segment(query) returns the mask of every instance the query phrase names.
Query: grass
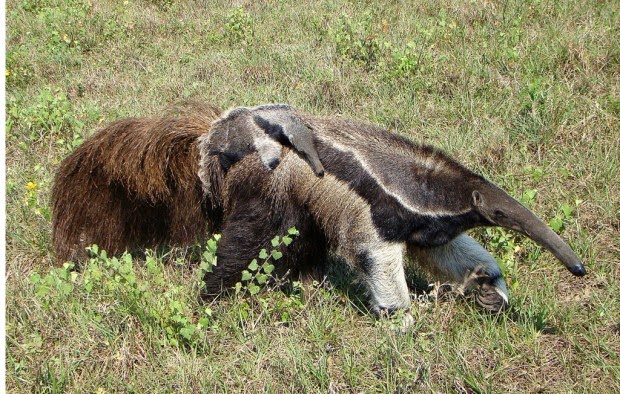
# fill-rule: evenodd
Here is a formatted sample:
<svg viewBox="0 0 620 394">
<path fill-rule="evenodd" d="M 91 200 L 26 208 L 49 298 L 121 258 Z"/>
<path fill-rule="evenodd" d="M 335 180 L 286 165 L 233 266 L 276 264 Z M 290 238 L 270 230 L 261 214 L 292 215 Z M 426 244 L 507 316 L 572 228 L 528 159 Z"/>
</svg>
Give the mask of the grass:
<svg viewBox="0 0 620 394">
<path fill-rule="evenodd" d="M 7 4 L 6 81 L 7 220 L 6 259 L 6 389 L 10 392 L 451 392 L 620 392 L 620 194 L 618 178 L 620 163 L 620 8 L 616 2 L 472 1 L 365 2 L 363 7 L 351 2 L 322 0 L 293 6 L 277 1 L 253 2 L 106 1 L 8 0 Z M 305 303 L 296 291 L 264 291 L 255 296 L 224 298 L 207 307 L 198 302 L 197 266 L 184 250 L 154 256 L 159 271 L 137 256 L 125 271 L 149 286 L 138 291 L 104 259 L 92 263 L 92 270 L 72 275 L 70 268 L 52 268 L 49 197 L 54 171 L 64 157 L 103 124 L 122 117 L 154 114 L 188 97 L 223 107 L 282 101 L 317 114 L 345 116 L 372 122 L 417 140 L 437 145 L 521 199 L 560 231 L 590 267 L 587 278 L 572 278 L 548 253 L 519 236 L 498 230 L 473 232 L 501 260 L 512 294 L 512 309 L 499 316 L 484 315 L 465 299 L 414 302 L 415 327 L 408 335 L 396 334 L 386 321 L 375 321 L 366 311 L 361 287 L 336 265 L 331 283 L 326 283 Z M 102 279 L 89 291 L 87 280 L 98 268 Z M 201 322 L 205 323 L 186 338 L 181 330 Z"/>
</svg>

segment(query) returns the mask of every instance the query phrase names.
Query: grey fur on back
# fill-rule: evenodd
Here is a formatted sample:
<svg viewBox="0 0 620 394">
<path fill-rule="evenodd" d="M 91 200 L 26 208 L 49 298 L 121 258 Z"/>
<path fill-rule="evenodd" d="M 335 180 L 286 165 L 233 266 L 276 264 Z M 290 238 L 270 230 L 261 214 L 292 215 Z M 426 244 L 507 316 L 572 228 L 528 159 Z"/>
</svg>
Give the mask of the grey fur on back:
<svg viewBox="0 0 620 394">
<path fill-rule="evenodd" d="M 291 106 L 284 104 L 269 104 L 253 107 L 238 107 L 229 110 L 212 124 L 212 132 L 201 140 L 200 147 L 201 155 L 218 155 L 222 167 L 226 171 L 234 164 L 249 154 L 256 152 L 267 169 L 272 170 L 278 166 L 281 157 L 282 145 L 292 146 L 309 164 L 317 176 L 322 176 L 324 171 L 315 147 L 311 130 L 306 127 L 296 115 L 296 110 Z"/>
</svg>

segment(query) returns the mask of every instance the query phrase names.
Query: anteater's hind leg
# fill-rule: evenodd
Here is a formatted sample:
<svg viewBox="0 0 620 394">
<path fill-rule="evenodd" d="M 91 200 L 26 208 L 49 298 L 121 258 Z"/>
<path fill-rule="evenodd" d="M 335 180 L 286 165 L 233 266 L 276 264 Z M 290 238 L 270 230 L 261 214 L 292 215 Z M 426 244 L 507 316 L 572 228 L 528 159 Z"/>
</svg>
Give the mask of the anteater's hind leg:
<svg viewBox="0 0 620 394">
<path fill-rule="evenodd" d="M 263 264 L 259 257 L 261 249 L 272 250 L 271 240 L 276 236 L 286 235 L 289 228 L 296 227 L 300 235 L 293 238 L 293 244 L 279 247 L 284 257 L 270 262 L 276 267 L 272 274 L 294 280 L 311 278 L 318 279 L 325 271 L 324 265 L 326 260 L 327 251 L 325 238 L 311 220 L 298 210 L 290 210 L 286 207 L 281 207 L 277 214 L 272 211 L 270 202 L 258 196 L 249 196 L 241 193 L 232 199 L 232 203 L 224 217 L 220 240 L 217 251 L 217 266 L 213 267 L 213 272 L 204 274 L 205 287 L 202 292 L 203 298 L 210 298 L 231 287 L 241 280 L 242 273 L 254 258 Z"/>
<path fill-rule="evenodd" d="M 306 302 L 310 300 L 318 290 L 314 285 L 323 283 L 327 275 L 327 263 L 328 255 L 327 242 L 323 234 L 313 221 L 309 218 L 302 215 L 298 218 L 296 226 L 300 234 L 296 238 L 295 236 L 292 244 L 286 248 L 283 252 L 285 259 L 292 262 L 288 265 L 293 268 L 291 275 L 291 280 L 299 280 L 302 286 L 301 291 L 302 300 Z M 282 228 L 281 234 L 285 234 L 288 228 Z"/>
<path fill-rule="evenodd" d="M 246 269 L 252 260 L 258 257 L 260 251 L 276 233 L 268 214 L 269 210 L 261 200 L 257 199 L 240 200 L 233 204 L 225 215 L 221 232 L 221 237 L 216 254 L 217 258 L 217 265 L 213 267 L 213 272 L 204 274 L 205 286 L 202 291 L 203 298 L 210 298 L 219 294 L 222 290 L 229 289 L 241 280 L 242 271 Z"/>
<path fill-rule="evenodd" d="M 495 258 L 475 240 L 465 234 L 461 234 L 450 242 L 444 245 L 433 248 L 423 248 L 410 246 L 409 251 L 412 258 L 423 269 L 441 280 L 445 280 L 455 283 L 469 285 L 474 284 L 478 286 L 475 297 L 478 304 L 491 312 L 499 312 L 508 305 L 508 290 L 503 276 Z"/>
</svg>

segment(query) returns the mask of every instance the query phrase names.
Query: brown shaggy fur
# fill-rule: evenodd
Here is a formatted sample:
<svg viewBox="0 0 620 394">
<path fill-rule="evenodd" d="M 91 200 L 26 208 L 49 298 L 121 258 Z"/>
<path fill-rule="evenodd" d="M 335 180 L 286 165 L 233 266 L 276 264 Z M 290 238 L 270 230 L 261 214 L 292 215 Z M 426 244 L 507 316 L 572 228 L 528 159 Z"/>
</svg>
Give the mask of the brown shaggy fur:
<svg viewBox="0 0 620 394">
<path fill-rule="evenodd" d="M 185 245 L 191 244 L 217 224 L 222 216 L 219 202 L 206 196 L 219 196 L 219 192 L 211 190 L 206 195 L 198 176 L 199 153 L 196 146 L 198 137 L 209 132 L 211 123 L 220 115 L 221 111 L 211 106 L 195 103 L 186 103 L 175 112 L 166 113 L 160 118 L 134 118 L 117 121 L 102 129 L 78 148 L 62 162 L 57 172 L 52 193 L 53 217 L 53 240 L 57 263 L 82 260 L 86 256 L 85 247 L 95 243 L 112 254 L 129 249 L 162 244 Z M 220 187 L 222 174 L 216 157 L 210 165 L 211 188 Z"/>
</svg>

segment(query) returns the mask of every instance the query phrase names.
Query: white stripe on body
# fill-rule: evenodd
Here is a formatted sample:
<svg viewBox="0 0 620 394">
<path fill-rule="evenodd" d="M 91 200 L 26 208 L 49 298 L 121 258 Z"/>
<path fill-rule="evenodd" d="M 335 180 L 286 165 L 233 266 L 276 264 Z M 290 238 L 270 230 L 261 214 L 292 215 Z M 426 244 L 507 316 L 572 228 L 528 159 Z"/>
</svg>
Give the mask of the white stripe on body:
<svg viewBox="0 0 620 394">
<path fill-rule="evenodd" d="M 451 216 L 468 212 L 464 210 L 451 211 L 421 206 L 416 204 L 404 195 L 399 194 L 398 191 L 394 190 L 387 186 L 381 178 L 381 175 L 379 171 L 373 171 L 373 168 L 363 156 L 363 154 L 352 148 L 327 139 L 321 135 L 316 136 L 324 143 L 343 153 L 351 154 L 368 175 L 377 183 L 386 194 L 396 199 L 401 206 L 413 213 L 428 216 L 432 216 L 436 217 L 441 216 Z"/>
</svg>

